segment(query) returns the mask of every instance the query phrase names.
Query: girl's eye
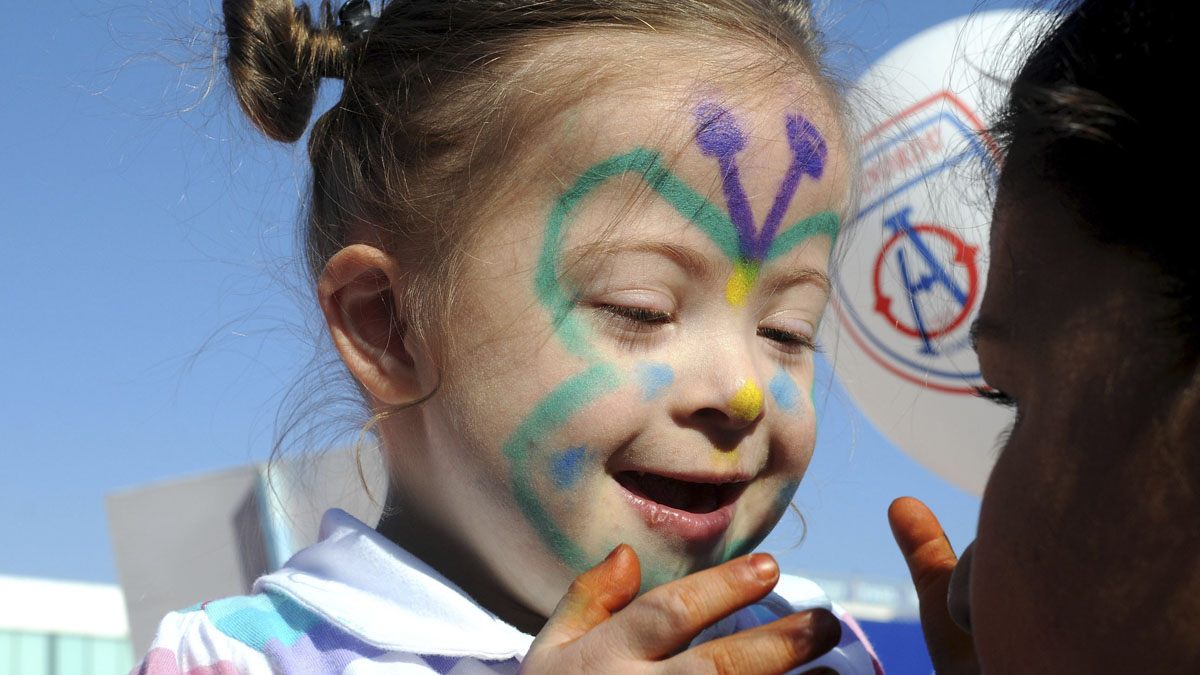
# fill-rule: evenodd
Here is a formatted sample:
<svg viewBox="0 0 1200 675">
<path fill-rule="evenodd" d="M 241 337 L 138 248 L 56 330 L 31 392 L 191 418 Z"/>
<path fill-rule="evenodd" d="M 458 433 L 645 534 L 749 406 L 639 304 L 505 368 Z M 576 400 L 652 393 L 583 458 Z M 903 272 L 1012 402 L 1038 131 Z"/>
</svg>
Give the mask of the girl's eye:
<svg viewBox="0 0 1200 675">
<path fill-rule="evenodd" d="M 974 388 L 976 395 L 980 397 L 1003 407 L 1012 408 L 1017 408 L 1017 401 L 1008 394 L 1000 390 L 985 385 Z"/>
<path fill-rule="evenodd" d="M 605 314 L 607 319 L 616 323 L 628 330 L 648 331 L 660 325 L 667 324 L 675 320 L 671 312 L 641 307 L 605 304 L 596 305 L 596 309 Z"/>
<path fill-rule="evenodd" d="M 816 352 L 818 348 L 812 338 L 802 333 L 782 329 L 774 327 L 758 327 L 757 335 L 777 343 L 783 350 L 796 352 L 809 351 Z"/>
</svg>

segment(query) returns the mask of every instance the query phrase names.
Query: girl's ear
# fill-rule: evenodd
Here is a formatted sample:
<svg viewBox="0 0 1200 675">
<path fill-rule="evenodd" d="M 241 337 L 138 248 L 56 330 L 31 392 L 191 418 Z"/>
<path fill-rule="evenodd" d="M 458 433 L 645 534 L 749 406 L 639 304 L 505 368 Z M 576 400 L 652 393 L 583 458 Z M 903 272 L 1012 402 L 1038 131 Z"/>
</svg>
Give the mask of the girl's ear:
<svg viewBox="0 0 1200 675">
<path fill-rule="evenodd" d="M 406 340 L 408 330 L 402 309 L 397 306 L 397 298 L 403 298 L 406 279 L 394 258 L 380 249 L 364 244 L 355 244 L 338 251 L 326 264 L 317 285 L 319 301 L 334 343 L 349 370 L 380 404 L 396 406 L 411 402 L 422 395 L 414 355 L 409 351 Z"/>
</svg>

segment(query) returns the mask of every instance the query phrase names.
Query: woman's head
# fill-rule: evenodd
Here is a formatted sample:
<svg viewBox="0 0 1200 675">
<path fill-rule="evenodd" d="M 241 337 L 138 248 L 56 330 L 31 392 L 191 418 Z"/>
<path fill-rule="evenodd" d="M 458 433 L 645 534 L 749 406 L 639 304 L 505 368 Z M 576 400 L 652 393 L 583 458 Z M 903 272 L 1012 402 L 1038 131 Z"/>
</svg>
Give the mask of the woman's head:
<svg viewBox="0 0 1200 675">
<path fill-rule="evenodd" d="M 989 672 L 1192 672 L 1200 663 L 1200 529 L 1194 517 L 1200 507 L 1200 407 L 1196 389 L 1197 275 L 1179 228 L 1185 222 L 1181 173 L 1170 159 L 1185 145 L 1165 83 L 1184 81 L 1178 10 L 1172 2 L 1080 2 L 1042 42 L 1015 80 L 1002 130 L 1009 146 L 993 221 L 991 268 L 976 330 L 981 367 L 988 383 L 1011 398 L 1018 416 L 986 488 L 974 551 L 959 565 L 970 569 L 970 625 L 983 667 Z"/>
<path fill-rule="evenodd" d="M 572 578 L 622 541 L 633 544 L 653 585 L 746 551 L 764 537 L 789 502 L 814 447 L 812 339 L 827 298 L 827 259 L 845 204 L 849 171 L 835 94 L 820 73 L 805 3 L 736 0 L 567 2 L 410 2 L 387 5 L 366 37 L 347 45 L 343 63 L 329 56 L 294 57 L 346 77 L 341 101 L 314 126 L 309 146 L 314 169 L 309 251 L 334 341 L 377 412 L 396 411 L 377 426 L 391 465 L 395 516 L 379 526 L 506 618 L 548 614 Z M 274 128 L 258 124 L 281 139 L 297 138 L 304 125 Z M 272 112 L 241 96 L 251 119 Z M 419 406 L 403 406 L 438 389 Z"/>
</svg>

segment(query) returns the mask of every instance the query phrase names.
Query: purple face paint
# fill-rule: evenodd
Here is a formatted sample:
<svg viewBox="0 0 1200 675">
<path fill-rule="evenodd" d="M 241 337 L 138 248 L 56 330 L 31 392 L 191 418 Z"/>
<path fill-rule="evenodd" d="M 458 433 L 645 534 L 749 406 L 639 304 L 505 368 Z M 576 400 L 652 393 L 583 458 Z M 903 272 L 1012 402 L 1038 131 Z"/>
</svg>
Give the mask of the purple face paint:
<svg viewBox="0 0 1200 675">
<path fill-rule="evenodd" d="M 736 228 L 742 257 L 748 261 L 759 262 L 764 259 L 801 180 L 806 175 L 818 179 L 822 176 L 828 152 L 827 145 L 814 125 L 798 114 L 789 114 L 786 119 L 787 138 L 793 157 L 761 229 L 757 228 L 737 167 L 736 155 L 746 147 L 746 136 L 734 115 L 727 109 L 714 102 L 705 101 L 697 106 L 695 115 L 697 122 L 696 142 L 704 155 L 716 158 L 719 165 L 730 218 Z"/>
<path fill-rule="evenodd" d="M 744 134 L 731 112 L 714 103 L 706 102 L 699 105 L 696 112 L 698 125 L 696 140 L 703 154 L 717 158 L 729 214 L 738 234 L 739 246 L 743 256 L 747 256 L 756 244 L 756 231 L 753 215 L 740 178 L 735 156 L 745 148 L 746 143 Z"/>
</svg>

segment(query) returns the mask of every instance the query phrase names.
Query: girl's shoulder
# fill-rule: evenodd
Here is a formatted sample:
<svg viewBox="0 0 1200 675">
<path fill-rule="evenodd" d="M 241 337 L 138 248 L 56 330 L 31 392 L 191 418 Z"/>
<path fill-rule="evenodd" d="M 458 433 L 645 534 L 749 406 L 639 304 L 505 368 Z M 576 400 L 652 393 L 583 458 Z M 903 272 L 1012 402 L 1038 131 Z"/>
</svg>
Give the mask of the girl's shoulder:
<svg viewBox="0 0 1200 675">
<path fill-rule="evenodd" d="M 142 665 L 133 672 L 151 675 L 294 673 L 313 674 L 395 672 L 425 673 L 438 672 L 515 673 L 532 638 L 497 620 L 434 571 L 346 513 L 332 509 L 323 519 L 319 542 L 295 554 L 283 568 L 256 581 L 253 594 L 204 602 L 166 616 Z"/>
<path fill-rule="evenodd" d="M 821 666 L 830 668 L 841 675 L 883 675 L 883 668 L 861 627 L 844 609 L 832 602 L 817 584 L 807 579 L 790 575 L 782 575 L 773 592 L 761 601 L 736 612 L 702 632 L 692 643 L 697 644 L 769 623 L 793 613 L 816 609 L 824 609 L 832 612 L 841 621 L 842 635 L 839 644 L 827 654 L 792 672 L 803 673 Z"/>
<path fill-rule="evenodd" d="M 464 659 L 392 650 L 368 643 L 340 625 L 321 616 L 285 594 L 268 590 L 253 595 L 233 597 L 208 602 L 168 614 L 161 623 L 155 639 L 143 661 L 133 672 L 139 675 L 242 675 L 272 674 L 338 675 L 348 672 L 367 674 L 378 672 L 446 673 Z M 514 660 L 510 663 L 481 664 L 476 672 L 515 673 L 519 664 Z"/>
</svg>

